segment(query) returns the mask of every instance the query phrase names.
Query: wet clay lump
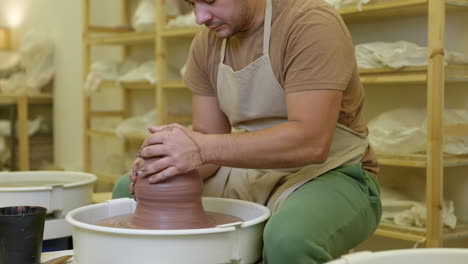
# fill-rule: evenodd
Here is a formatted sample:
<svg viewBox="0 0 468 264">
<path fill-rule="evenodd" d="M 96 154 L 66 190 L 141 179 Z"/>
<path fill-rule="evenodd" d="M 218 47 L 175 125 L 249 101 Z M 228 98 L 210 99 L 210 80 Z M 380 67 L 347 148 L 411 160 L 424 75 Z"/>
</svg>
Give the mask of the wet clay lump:
<svg viewBox="0 0 468 264">
<path fill-rule="evenodd" d="M 210 228 L 218 225 L 242 221 L 240 218 L 219 213 L 205 212 L 203 208 L 201 199 L 202 191 L 202 182 L 196 170 L 188 173 L 179 175 L 162 182 L 154 184 L 150 184 L 147 179 L 138 179 L 135 185 L 135 196 L 137 200 L 137 205 L 134 214 L 122 215 L 105 219 L 97 223 L 98 225 L 123 228 L 148 229 L 187 229 Z"/>
</svg>

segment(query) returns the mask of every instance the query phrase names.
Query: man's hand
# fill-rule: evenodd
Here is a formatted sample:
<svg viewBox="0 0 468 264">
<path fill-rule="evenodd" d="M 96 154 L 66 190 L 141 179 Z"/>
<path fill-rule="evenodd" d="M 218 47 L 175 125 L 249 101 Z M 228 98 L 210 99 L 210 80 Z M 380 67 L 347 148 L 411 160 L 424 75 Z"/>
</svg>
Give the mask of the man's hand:
<svg viewBox="0 0 468 264">
<path fill-rule="evenodd" d="M 134 162 L 132 167 L 132 171 L 129 177 L 130 177 L 131 184 L 129 187 L 130 194 L 133 195 L 135 194 L 135 189 L 134 185 L 136 184 L 137 178 L 137 172 L 143 165 L 143 161 L 141 158 L 137 158 Z"/>
<path fill-rule="evenodd" d="M 198 168 L 204 164 L 199 146 L 196 140 L 201 134 L 190 130 L 178 124 L 172 124 L 170 125 L 157 127 L 157 126 L 150 127 L 149 130 L 152 134 L 145 140 L 139 153 L 139 158 L 144 159 L 144 165 L 136 170 L 136 176 L 139 178 L 149 177 L 149 183 L 155 183 L 160 182 L 177 175 L 185 173 Z"/>
<path fill-rule="evenodd" d="M 160 157 L 145 159 L 143 159 L 138 157 L 134 162 L 130 176 L 131 184 L 129 188 L 130 190 L 130 194 L 134 195 L 135 193 L 135 185 L 138 179 L 138 177 L 137 173 L 143 168 L 144 168 L 148 166 L 154 162 L 160 159 Z"/>
</svg>

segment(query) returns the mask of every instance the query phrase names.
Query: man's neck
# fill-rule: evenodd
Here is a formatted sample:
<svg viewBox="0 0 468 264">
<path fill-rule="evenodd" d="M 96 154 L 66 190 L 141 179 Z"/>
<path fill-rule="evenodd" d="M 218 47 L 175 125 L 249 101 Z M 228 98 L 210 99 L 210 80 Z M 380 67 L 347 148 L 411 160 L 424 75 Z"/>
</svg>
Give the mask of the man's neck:
<svg viewBox="0 0 468 264">
<path fill-rule="evenodd" d="M 255 32 L 260 28 L 263 26 L 264 22 L 265 15 L 266 1 L 268 0 L 257 0 L 253 1 L 247 1 L 252 4 L 249 7 L 250 11 L 251 9 L 250 18 L 244 28 L 244 29 L 239 32 L 241 35 L 248 35 L 251 33 Z"/>
</svg>

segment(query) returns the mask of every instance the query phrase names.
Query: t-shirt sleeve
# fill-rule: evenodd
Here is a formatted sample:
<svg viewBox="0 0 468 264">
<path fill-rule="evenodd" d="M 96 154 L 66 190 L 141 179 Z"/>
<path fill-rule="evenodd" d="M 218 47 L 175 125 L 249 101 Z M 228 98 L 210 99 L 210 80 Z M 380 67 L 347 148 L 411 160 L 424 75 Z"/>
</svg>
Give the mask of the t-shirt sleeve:
<svg viewBox="0 0 468 264">
<path fill-rule="evenodd" d="M 207 31 L 203 29 L 196 35 L 192 42 L 187 60 L 186 67 L 186 71 L 184 77 L 184 83 L 193 93 L 206 96 L 214 96 L 214 90 L 210 81 L 209 76 L 208 50 L 206 49 L 209 47 L 208 42 L 208 35 Z"/>
<path fill-rule="evenodd" d="M 327 9 L 316 8 L 300 14 L 289 33 L 289 38 L 285 55 L 283 72 L 284 80 L 284 84 L 286 92 L 294 92 L 315 89 L 320 89 L 345 90 L 352 76 L 355 65 L 354 49 L 350 35 L 340 16 Z"/>
</svg>

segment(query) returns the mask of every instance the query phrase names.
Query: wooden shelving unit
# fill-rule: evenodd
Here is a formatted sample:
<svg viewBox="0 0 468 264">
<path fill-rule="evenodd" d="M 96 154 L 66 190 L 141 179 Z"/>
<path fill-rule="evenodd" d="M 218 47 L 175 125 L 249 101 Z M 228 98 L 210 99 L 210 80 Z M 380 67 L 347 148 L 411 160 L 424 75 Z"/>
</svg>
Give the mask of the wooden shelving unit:
<svg viewBox="0 0 468 264">
<path fill-rule="evenodd" d="M 17 128 L 18 142 L 18 158 L 19 156 L 18 165 L 18 169 L 21 171 L 26 171 L 30 170 L 30 157 L 29 142 L 28 127 L 29 113 L 28 115 L 30 105 L 39 104 L 53 104 L 53 94 L 44 94 L 28 96 L 26 95 L 14 95 L 2 94 L 0 97 L 0 104 L 5 105 L 12 105 L 16 107 L 16 113 L 18 124 Z M 11 136 L 16 137 L 16 134 Z"/>
<path fill-rule="evenodd" d="M 154 42 L 156 33 L 136 33 L 130 32 L 132 33 L 117 33 L 114 35 L 109 36 L 89 37 L 85 37 L 85 43 L 89 45 L 133 45 L 150 43 Z"/>
<path fill-rule="evenodd" d="M 155 85 L 150 83 L 146 81 L 135 81 L 133 82 L 120 82 L 119 84 L 121 88 L 128 89 L 154 89 Z M 110 88 L 115 89 L 116 83 L 115 81 L 105 81 L 101 84 L 101 88 Z"/>
<path fill-rule="evenodd" d="M 30 104 L 49 104 L 53 102 L 53 95 L 51 94 L 44 94 L 28 96 L 24 95 L 15 95 L 1 94 L 0 97 L 0 104 L 17 104 L 22 101 L 27 103 Z"/>
<path fill-rule="evenodd" d="M 119 175 L 110 175 L 106 173 L 96 171 L 93 167 L 92 146 L 91 142 L 93 138 L 99 138 L 107 140 L 115 140 L 116 144 L 120 144 L 122 151 L 128 150 L 128 143 L 136 140 L 130 138 L 125 140 L 123 144 L 113 131 L 94 130 L 91 126 L 92 119 L 105 117 L 116 118 L 123 120 L 130 117 L 130 96 L 133 90 L 151 90 L 155 91 L 156 86 L 146 81 L 122 82 L 118 84 L 114 81 L 104 81 L 101 85 L 101 89 L 121 89 L 122 99 L 121 103 L 123 107 L 119 110 L 109 111 L 102 111 L 91 109 L 91 102 L 93 95 L 84 94 L 84 163 L 85 171 L 93 173 L 97 175 L 99 180 L 104 182 L 113 183 L 117 180 Z M 155 45 L 156 36 L 156 32 L 143 32 L 145 33 L 134 32 L 129 29 L 116 28 L 94 25 L 91 22 L 90 5 L 92 0 L 83 0 L 83 51 L 84 79 L 90 70 L 91 56 L 91 48 L 97 46 L 116 46 L 122 48 L 122 60 L 128 56 L 131 46 L 146 44 Z M 122 11 L 120 15 L 122 24 L 126 25 L 130 25 L 130 4 L 128 0 L 119 1 Z M 142 142 L 140 137 L 138 143 Z"/>
<path fill-rule="evenodd" d="M 392 69 L 360 69 L 361 79 L 364 85 L 379 84 L 416 84 L 427 85 L 427 121 L 428 133 L 426 154 L 414 155 L 398 155 L 378 154 L 379 163 L 383 165 L 421 168 L 426 170 L 427 228 L 407 228 L 386 223 L 382 223 L 376 232 L 376 235 L 416 242 L 425 242 L 427 247 L 442 247 L 445 240 L 468 237 L 468 224 L 460 222 L 455 230 L 443 229 L 442 220 L 443 180 L 445 167 L 464 166 L 468 165 L 468 155 L 458 156 L 443 155 L 443 136 L 468 135 L 468 124 L 463 124 L 448 126 L 443 124 L 445 84 L 450 83 L 468 83 L 468 65 L 444 65 L 445 33 L 445 17 L 448 12 L 468 12 L 468 1 L 464 0 L 393 0 L 391 1 L 382 1 L 363 5 L 361 12 L 355 7 L 344 8 L 340 11 L 346 23 L 384 19 L 391 19 L 397 17 L 427 15 L 428 49 L 428 67 L 408 67 L 396 70 Z"/>
<path fill-rule="evenodd" d="M 158 21 L 156 24 L 156 62 L 157 74 L 160 81 L 157 84 L 156 104 L 158 113 L 166 113 L 160 116 L 159 124 L 178 123 L 186 124 L 191 123 L 191 116 L 186 115 L 170 114 L 167 103 L 167 92 L 171 90 L 175 90 L 183 92 L 189 92 L 181 80 L 168 80 L 167 71 L 168 60 L 167 45 L 167 41 L 174 38 L 185 39 L 190 42 L 199 30 L 199 28 L 192 27 L 168 29 L 166 27 L 169 18 L 164 11 L 164 0 L 155 0 L 156 2 L 157 17 Z"/>
<path fill-rule="evenodd" d="M 389 18 L 410 16 L 427 15 L 428 11 L 428 5 L 431 0 L 383 0 L 368 4 L 362 6 L 362 10 L 360 10 L 356 7 L 345 7 L 340 10 L 342 17 L 348 22 L 368 20 L 383 19 Z M 465 0 L 438 0 L 447 4 L 445 9 L 449 12 L 462 12 L 468 10 L 468 6 Z"/>
<path fill-rule="evenodd" d="M 90 24 L 90 0 L 83 0 L 83 27 L 84 71 L 85 75 L 89 72 L 91 59 L 91 47 L 98 46 L 118 46 L 124 50 L 124 59 L 128 54 L 129 47 L 144 44 L 154 45 L 154 54 L 156 61 L 155 71 L 158 77 L 158 81 L 155 85 L 145 81 L 121 82 L 117 85 L 115 81 L 104 81 L 101 85 L 101 89 L 122 89 L 124 108 L 118 111 L 97 111 L 90 108 L 90 96 L 84 95 L 84 106 L 85 110 L 84 119 L 85 127 L 84 136 L 85 170 L 93 173 L 91 138 L 99 138 L 110 140 L 121 140 L 113 131 L 104 131 L 91 128 L 91 120 L 96 117 L 115 117 L 123 119 L 130 117 L 130 94 L 136 90 L 150 90 L 154 92 L 154 100 L 158 118 L 154 124 L 159 125 L 173 123 L 179 123 L 186 124 L 191 123 L 191 115 L 183 115 L 171 113 L 167 98 L 169 91 L 182 92 L 189 92 L 181 80 L 167 80 L 167 63 L 166 40 L 176 38 L 182 38 L 190 41 L 200 29 L 196 28 L 185 28 L 169 29 L 165 28 L 168 18 L 164 11 L 164 0 L 155 0 L 156 20 L 154 32 L 140 33 L 133 32 L 127 28 L 116 28 L 94 25 Z M 128 0 L 120 0 L 122 6 L 121 23 L 125 25 L 129 24 L 131 15 Z M 147 137 L 143 135 L 126 135 L 123 150 L 127 151 L 129 143 L 140 144 Z M 112 177 L 108 175 L 101 177 L 103 181 L 115 180 L 118 176 Z M 95 173 L 100 176 L 106 173 Z"/>
<path fill-rule="evenodd" d="M 179 37 L 193 38 L 200 29 L 198 28 L 179 28 L 175 29 L 163 29 L 162 33 L 159 35 L 164 38 L 172 38 Z"/>
<path fill-rule="evenodd" d="M 118 139 L 118 137 L 113 131 L 101 130 L 89 130 L 87 134 L 88 134 L 88 136 L 96 137 L 100 137 L 112 139 Z M 131 135 L 126 135 L 125 139 L 129 141 L 131 141 L 142 142 L 147 136 L 148 135 L 138 134 L 129 134 Z"/>
</svg>

